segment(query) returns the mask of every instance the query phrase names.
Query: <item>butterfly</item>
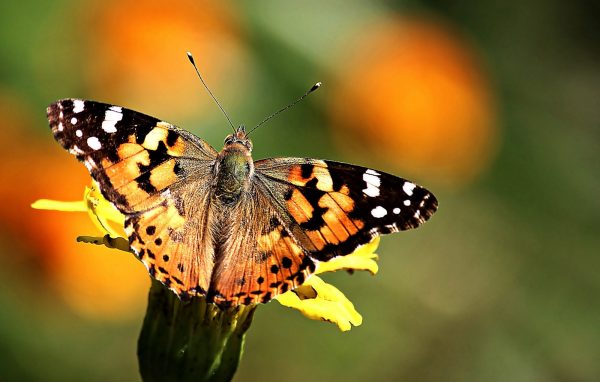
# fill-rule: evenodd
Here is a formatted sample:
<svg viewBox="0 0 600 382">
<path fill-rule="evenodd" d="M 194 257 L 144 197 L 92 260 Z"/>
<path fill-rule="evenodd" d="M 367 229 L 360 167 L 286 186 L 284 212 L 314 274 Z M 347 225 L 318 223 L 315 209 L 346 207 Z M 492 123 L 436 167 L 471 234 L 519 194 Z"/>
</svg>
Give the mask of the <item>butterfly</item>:
<svg viewBox="0 0 600 382">
<path fill-rule="evenodd" d="M 219 152 L 203 140 L 189 132 L 150 116 L 118 106 L 81 99 L 62 99 L 46 108 L 49 124 L 57 142 L 84 163 L 103 194 L 126 218 L 124 227 L 132 250 L 145 266 L 149 273 L 184 300 L 194 296 L 202 296 L 222 307 L 263 303 L 302 284 L 315 270 L 318 263 L 349 254 L 379 235 L 415 228 L 425 222 L 437 210 L 437 200 L 429 191 L 407 180 L 372 169 L 333 161 L 304 158 L 273 158 L 253 161 L 251 154 L 253 145 L 242 125 L 225 138 L 223 149 Z"/>
</svg>

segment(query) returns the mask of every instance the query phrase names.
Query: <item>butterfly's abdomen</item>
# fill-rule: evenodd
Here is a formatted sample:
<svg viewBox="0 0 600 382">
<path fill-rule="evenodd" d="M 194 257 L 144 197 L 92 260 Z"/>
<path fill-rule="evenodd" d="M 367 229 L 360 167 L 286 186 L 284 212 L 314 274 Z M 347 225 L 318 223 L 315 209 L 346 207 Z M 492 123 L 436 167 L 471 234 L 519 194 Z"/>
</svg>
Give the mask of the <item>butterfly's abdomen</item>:
<svg viewBox="0 0 600 382">
<path fill-rule="evenodd" d="M 223 203 L 229 205 L 236 203 L 239 199 L 241 194 L 248 189 L 254 169 L 253 162 L 249 151 L 243 146 L 234 144 L 223 149 L 217 158 L 216 175 L 215 196 Z"/>
</svg>

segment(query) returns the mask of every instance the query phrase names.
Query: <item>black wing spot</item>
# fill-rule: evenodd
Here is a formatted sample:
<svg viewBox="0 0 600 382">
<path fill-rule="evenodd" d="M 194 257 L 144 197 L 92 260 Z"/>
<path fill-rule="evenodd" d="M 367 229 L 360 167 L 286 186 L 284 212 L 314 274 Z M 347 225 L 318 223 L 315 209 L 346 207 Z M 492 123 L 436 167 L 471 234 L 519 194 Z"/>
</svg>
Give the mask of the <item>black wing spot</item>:
<svg viewBox="0 0 600 382">
<path fill-rule="evenodd" d="M 332 187 L 333 191 L 338 192 L 340 191 L 342 187 L 345 183 L 341 177 L 340 176 L 340 172 L 336 171 L 330 171 L 329 174 L 332 180 Z"/>
<path fill-rule="evenodd" d="M 182 286 L 184 285 L 182 281 L 178 278 L 176 276 L 172 276 L 172 279 L 178 284 Z"/>
<path fill-rule="evenodd" d="M 292 260 L 288 257 L 283 257 L 281 263 L 284 268 L 289 269 L 292 265 Z"/>
<path fill-rule="evenodd" d="M 262 302 L 265 303 L 269 302 L 272 298 L 272 293 L 270 292 L 266 292 L 262 298 Z"/>
<path fill-rule="evenodd" d="M 305 179 L 309 179 L 313 173 L 314 165 L 313 165 L 309 163 L 303 163 L 301 166 L 301 176 Z"/>
<path fill-rule="evenodd" d="M 174 146 L 175 142 L 176 143 L 178 136 L 178 135 L 175 131 L 171 130 L 168 130 L 167 136 L 166 139 L 167 145 L 170 147 Z"/>
<path fill-rule="evenodd" d="M 149 194 L 152 194 L 158 191 L 152 183 L 151 183 L 150 179 L 151 173 L 150 171 L 145 171 L 147 172 L 144 172 L 136 178 L 136 182 L 137 182 L 139 188 Z"/>
<path fill-rule="evenodd" d="M 291 187 L 287 189 L 284 195 L 284 199 L 287 201 L 291 199 L 293 194 L 293 187 L 292 189 Z"/>
</svg>

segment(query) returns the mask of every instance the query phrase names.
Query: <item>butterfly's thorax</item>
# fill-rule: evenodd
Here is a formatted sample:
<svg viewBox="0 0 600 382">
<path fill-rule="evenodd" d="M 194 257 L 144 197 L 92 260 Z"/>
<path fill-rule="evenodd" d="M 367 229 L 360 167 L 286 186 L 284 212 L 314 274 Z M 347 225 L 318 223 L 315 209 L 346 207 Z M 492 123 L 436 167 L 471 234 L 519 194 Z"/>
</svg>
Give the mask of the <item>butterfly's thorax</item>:
<svg viewBox="0 0 600 382">
<path fill-rule="evenodd" d="M 239 199 L 241 194 L 249 188 L 250 184 L 250 180 L 254 172 L 254 167 L 253 162 L 249 148 L 238 142 L 226 144 L 219 154 L 215 166 L 215 190 L 214 195 L 222 203 L 226 205 L 234 205 Z"/>
</svg>

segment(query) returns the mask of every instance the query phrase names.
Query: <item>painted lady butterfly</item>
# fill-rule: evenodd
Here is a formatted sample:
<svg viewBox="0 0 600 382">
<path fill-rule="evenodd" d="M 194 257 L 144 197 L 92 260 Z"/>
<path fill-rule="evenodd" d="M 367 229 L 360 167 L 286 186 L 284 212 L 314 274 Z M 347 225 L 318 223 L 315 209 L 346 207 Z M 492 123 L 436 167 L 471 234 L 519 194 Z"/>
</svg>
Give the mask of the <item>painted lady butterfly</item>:
<svg viewBox="0 0 600 382">
<path fill-rule="evenodd" d="M 199 295 L 223 307 L 264 302 L 303 283 L 314 271 L 317 263 L 348 254 L 379 235 L 417 227 L 427 220 L 437 209 L 437 200 L 430 192 L 404 179 L 375 170 L 337 162 L 304 158 L 275 158 L 252 161 L 252 145 L 243 126 L 226 137 L 223 149 L 218 152 L 201 139 L 164 121 L 121 107 L 81 99 L 64 99 L 50 105 L 47 110 L 48 120 L 56 140 L 86 166 L 99 185 L 104 196 L 126 216 L 125 229 L 131 247 L 151 275 L 184 299 Z"/>
</svg>

